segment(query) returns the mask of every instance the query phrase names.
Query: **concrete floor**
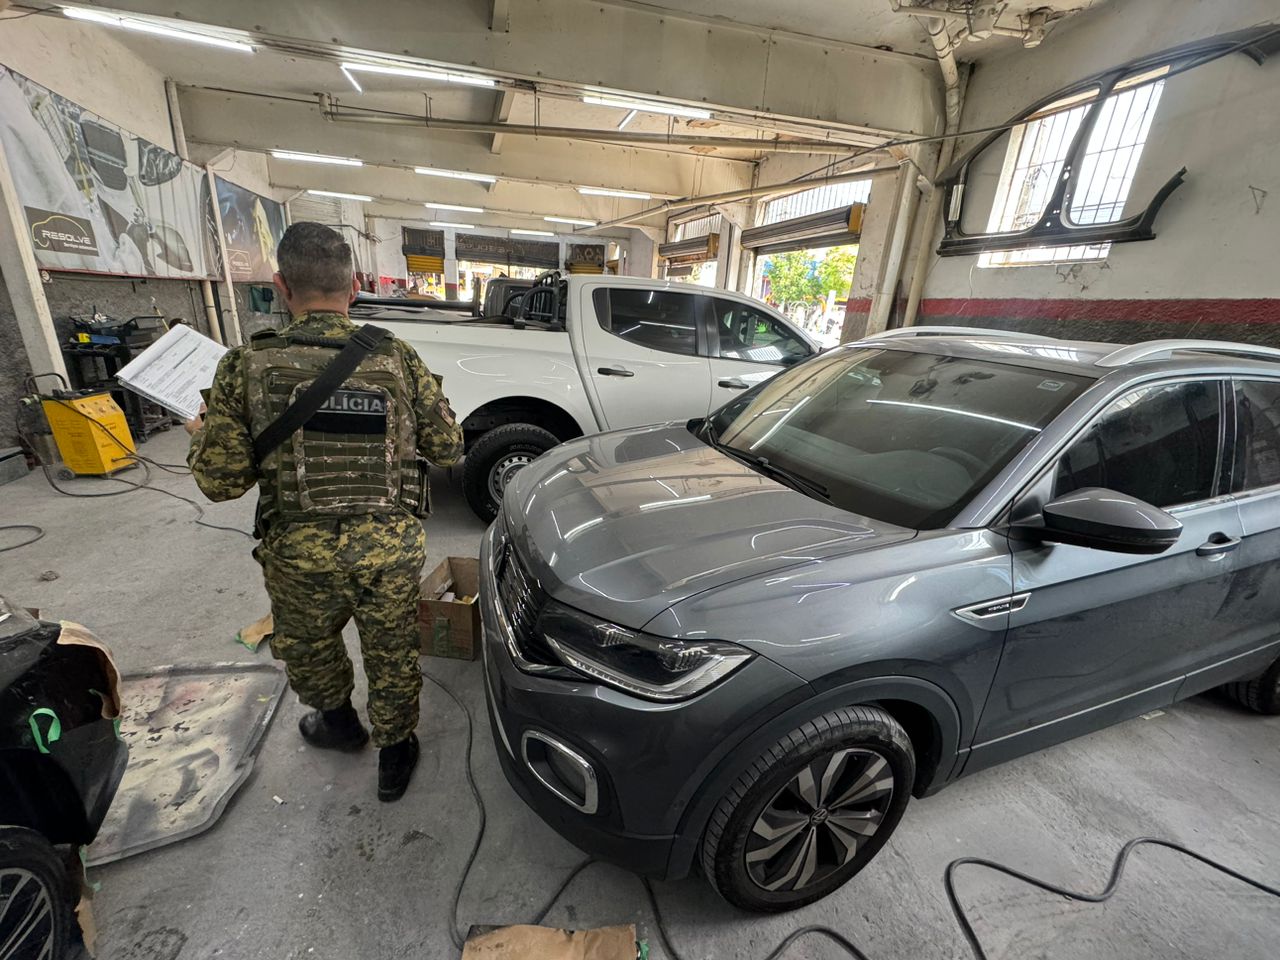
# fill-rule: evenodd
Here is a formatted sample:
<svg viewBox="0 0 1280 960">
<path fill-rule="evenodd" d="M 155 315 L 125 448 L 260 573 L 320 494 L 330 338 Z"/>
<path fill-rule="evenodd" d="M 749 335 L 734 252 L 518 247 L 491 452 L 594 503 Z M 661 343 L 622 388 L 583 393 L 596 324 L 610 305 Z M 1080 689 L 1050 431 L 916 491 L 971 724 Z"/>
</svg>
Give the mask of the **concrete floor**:
<svg viewBox="0 0 1280 960">
<path fill-rule="evenodd" d="M 303 748 L 294 727 L 303 710 L 289 694 L 264 742 L 254 773 L 214 829 L 196 838 L 92 872 L 102 886 L 95 905 L 104 960 L 268 960 L 423 960 L 456 956 L 447 932 L 450 898 L 478 824 L 463 775 L 464 720 L 454 705 L 429 683 L 424 690 L 422 765 L 404 802 L 385 806 L 374 799 L 375 755 L 337 756 Z M 842 931 L 874 960 L 964 958 L 970 956 L 946 905 L 941 879 L 946 862 L 963 854 L 994 858 L 1070 887 L 1098 890 L 1121 843 L 1139 834 L 1173 838 L 1273 884 L 1280 883 L 1280 718 L 1260 719 L 1216 698 L 1203 698 L 963 780 L 932 799 L 913 802 L 896 836 L 861 875 L 830 899 L 786 917 L 745 916 L 721 902 L 701 878 L 654 886 L 682 957 L 763 959 L 787 933 L 801 924 L 829 924 Z M 0 517 L 45 526 L 44 541 L 0 556 L 0 591 L 17 602 L 86 623 L 113 647 L 123 670 L 244 658 L 234 633 L 267 611 L 266 599 L 245 538 L 193 525 L 191 507 L 151 492 L 80 502 L 55 495 L 39 473 L 0 489 Z M 1280 903 L 1164 850 L 1138 852 L 1118 896 L 1104 906 L 1071 904 L 979 870 L 960 875 L 960 890 L 991 958 L 1276 958 Z M 527 922 L 582 855 L 528 812 L 501 777 L 489 735 L 478 665 L 428 659 L 426 668 L 458 691 L 476 718 L 475 774 L 489 811 L 488 835 L 461 901 L 462 924 Z M 633 875 L 601 865 L 574 883 L 546 922 L 576 928 L 634 921 L 658 958 L 664 956 L 642 888 Z M 428 523 L 430 564 L 449 554 L 475 554 L 482 529 L 447 476 L 436 482 L 436 516 Z M 206 507 L 209 521 L 250 529 L 251 499 Z M 145 455 L 181 464 L 187 437 L 177 430 L 145 444 Z M 820 939 L 805 939 L 786 953 L 789 960 L 843 957 Z M 191 479 L 156 472 L 156 484 L 199 499 Z M 84 480 L 75 489 L 105 489 Z"/>
</svg>

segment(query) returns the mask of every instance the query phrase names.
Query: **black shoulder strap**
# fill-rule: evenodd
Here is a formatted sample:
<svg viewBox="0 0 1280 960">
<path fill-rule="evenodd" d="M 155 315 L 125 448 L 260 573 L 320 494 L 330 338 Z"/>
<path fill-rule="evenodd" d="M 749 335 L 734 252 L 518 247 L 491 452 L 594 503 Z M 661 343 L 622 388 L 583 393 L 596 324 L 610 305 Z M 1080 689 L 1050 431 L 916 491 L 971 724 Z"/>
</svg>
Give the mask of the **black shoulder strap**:
<svg viewBox="0 0 1280 960">
<path fill-rule="evenodd" d="M 308 421 L 377 346 L 390 335 L 390 331 L 365 323 L 349 338 L 338 354 L 303 392 L 280 416 L 266 427 L 253 443 L 255 456 L 259 463 Z"/>
</svg>

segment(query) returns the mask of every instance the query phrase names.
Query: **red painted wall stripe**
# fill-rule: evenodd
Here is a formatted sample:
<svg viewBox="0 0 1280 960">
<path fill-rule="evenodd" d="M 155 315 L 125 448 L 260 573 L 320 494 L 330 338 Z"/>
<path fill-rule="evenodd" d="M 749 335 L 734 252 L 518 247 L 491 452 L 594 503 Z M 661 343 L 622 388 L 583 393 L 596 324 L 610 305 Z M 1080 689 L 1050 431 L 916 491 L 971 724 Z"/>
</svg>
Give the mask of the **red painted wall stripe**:
<svg viewBox="0 0 1280 960">
<path fill-rule="evenodd" d="M 923 300 L 920 315 L 928 317 L 977 318 L 1005 318 L 1025 320 L 1139 322 L 1174 324 L 1280 324 L 1280 299 L 1041 299 L 1019 298 L 965 299 L 938 298 Z"/>
</svg>

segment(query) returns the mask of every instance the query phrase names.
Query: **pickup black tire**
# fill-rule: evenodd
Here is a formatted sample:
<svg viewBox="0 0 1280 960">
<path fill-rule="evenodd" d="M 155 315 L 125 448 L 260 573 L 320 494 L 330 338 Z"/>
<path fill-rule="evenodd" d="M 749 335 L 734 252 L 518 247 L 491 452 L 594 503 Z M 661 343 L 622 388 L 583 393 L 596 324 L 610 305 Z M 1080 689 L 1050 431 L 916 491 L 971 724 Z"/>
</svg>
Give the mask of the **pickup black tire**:
<svg viewBox="0 0 1280 960">
<path fill-rule="evenodd" d="M 495 519 L 500 509 L 502 492 L 514 473 L 560 442 L 554 434 L 541 427 L 525 423 L 512 423 L 490 430 L 479 438 L 467 453 L 463 468 L 463 490 L 468 504 L 476 515 L 487 523 Z"/>
<path fill-rule="evenodd" d="M 1265 715 L 1280 715 L 1280 658 L 1269 669 L 1259 676 L 1252 679 L 1226 684 L 1221 689 L 1227 696 L 1252 710 Z"/>
<path fill-rule="evenodd" d="M 759 912 L 777 912 L 796 909 L 828 895 L 849 880 L 875 856 L 897 826 L 907 806 L 915 776 L 914 752 L 908 735 L 892 716 L 877 707 L 855 706 L 835 710 L 802 724 L 785 736 L 743 771 L 712 813 L 701 844 L 702 871 L 725 900 L 744 909 Z"/>
<path fill-rule="evenodd" d="M 75 928 L 71 884 L 66 867 L 55 850 L 41 834 L 25 828 L 4 826 L 0 828 L 0 918 L 0 944 L 10 943 L 16 950 L 15 956 L 63 958 L 68 956 L 72 944 L 79 941 Z"/>
</svg>

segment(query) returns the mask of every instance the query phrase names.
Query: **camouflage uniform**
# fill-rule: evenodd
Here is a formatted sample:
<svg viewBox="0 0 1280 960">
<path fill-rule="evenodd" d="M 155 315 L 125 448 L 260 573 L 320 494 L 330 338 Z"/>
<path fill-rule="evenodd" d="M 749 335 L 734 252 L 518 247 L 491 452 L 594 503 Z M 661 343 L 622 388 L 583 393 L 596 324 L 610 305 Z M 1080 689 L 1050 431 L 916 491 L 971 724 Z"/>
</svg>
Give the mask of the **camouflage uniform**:
<svg viewBox="0 0 1280 960">
<path fill-rule="evenodd" d="M 420 573 L 425 560 L 425 536 L 420 520 L 408 513 L 370 514 L 295 522 L 273 522 L 270 505 L 276 501 L 275 476 L 259 471 L 253 452 L 244 357 L 247 346 L 229 350 L 218 367 L 203 426 L 194 434 L 187 460 L 199 487 L 213 501 L 234 499 L 259 486 L 261 542 L 253 554 L 262 567 L 274 618 L 273 654 L 285 663 L 291 686 L 304 704 L 322 710 L 340 707 L 353 693 L 353 669 L 340 633 L 349 619 L 356 620 L 369 687 L 369 715 L 376 747 L 402 742 L 417 727 L 421 682 L 417 613 Z M 453 465 L 463 453 L 462 433 L 437 382 L 411 346 L 396 341 L 413 395 L 418 453 L 441 466 Z M 331 337 L 348 337 L 357 327 L 345 316 L 334 313 L 310 313 L 292 320 L 279 333 Z"/>
</svg>

